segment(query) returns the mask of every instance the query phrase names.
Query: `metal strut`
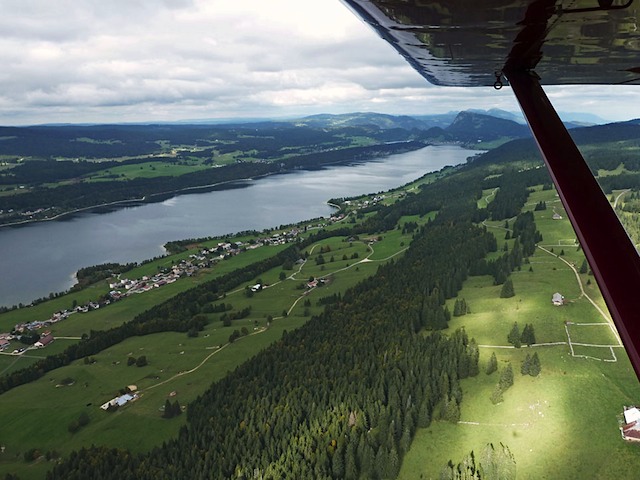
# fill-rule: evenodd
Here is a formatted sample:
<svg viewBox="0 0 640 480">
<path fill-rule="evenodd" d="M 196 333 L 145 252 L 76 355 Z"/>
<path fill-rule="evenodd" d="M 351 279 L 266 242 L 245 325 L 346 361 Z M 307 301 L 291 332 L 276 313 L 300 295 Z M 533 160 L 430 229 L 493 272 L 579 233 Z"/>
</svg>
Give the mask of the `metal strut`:
<svg viewBox="0 0 640 480">
<path fill-rule="evenodd" d="M 595 277 L 637 375 L 640 380 L 640 257 L 605 195 L 596 181 L 585 161 L 543 90 L 536 75 L 531 72 L 519 70 L 509 72 L 505 68 L 504 72 L 521 107 L 540 150 Z"/>
</svg>

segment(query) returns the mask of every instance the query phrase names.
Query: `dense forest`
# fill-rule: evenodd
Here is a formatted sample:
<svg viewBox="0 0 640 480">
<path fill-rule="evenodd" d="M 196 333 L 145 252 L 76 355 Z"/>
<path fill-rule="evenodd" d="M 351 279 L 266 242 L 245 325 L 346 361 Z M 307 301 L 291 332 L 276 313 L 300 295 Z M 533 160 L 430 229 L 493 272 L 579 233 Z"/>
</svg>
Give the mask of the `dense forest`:
<svg viewBox="0 0 640 480">
<path fill-rule="evenodd" d="M 477 179 L 487 174 L 473 164 L 448 181 L 425 186 L 419 193 L 379 211 L 362 229 L 374 231 L 409 212 L 420 216 L 438 209 L 438 214 L 424 226 L 415 228 L 411 245 L 403 257 L 380 268 L 376 274 L 327 304 L 323 312 L 216 383 L 187 408 L 188 421 L 178 437 L 146 454 L 134 455 L 126 451 L 93 446 L 72 454 L 49 474 L 49 479 L 115 478 L 395 478 L 417 428 L 429 425 L 433 421 L 458 421 L 462 399 L 461 379 L 478 374 L 478 345 L 461 330 L 447 337 L 438 332 L 447 327 L 451 314 L 444 306 L 445 299 L 455 297 L 469 273 L 478 272 L 486 254 L 497 249 L 496 238 L 474 222 L 487 216 L 475 207 L 481 185 Z M 186 292 L 186 297 L 143 314 L 145 320 L 182 316 L 184 323 L 218 295 Z M 536 232 L 532 216 L 518 218 L 514 250 L 505 253 L 502 268 L 515 268 L 533 243 Z M 442 184 L 457 185 L 458 190 L 442 198 Z M 511 196 L 512 208 L 522 208 L 523 198 L 516 194 Z M 521 182 L 525 187 L 534 178 L 523 172 Z M 503 188 L 512 178 L 506 174 L 499 186 Z"/>
</svg>

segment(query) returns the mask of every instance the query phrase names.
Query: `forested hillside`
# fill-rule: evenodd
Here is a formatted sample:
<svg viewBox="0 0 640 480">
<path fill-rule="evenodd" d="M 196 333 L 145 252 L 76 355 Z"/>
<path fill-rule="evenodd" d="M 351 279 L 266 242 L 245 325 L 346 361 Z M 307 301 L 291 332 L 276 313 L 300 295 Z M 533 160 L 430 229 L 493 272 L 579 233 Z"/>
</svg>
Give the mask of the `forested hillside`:
<svg viewBox="0 0 640 480">
<path fill-rule="evenodd" d="M 488 263 L 483 258 L 498 247 L 494 236 L 475 224 L 488 215 L 475 207 L 483 185 L 477 180 L 487 174 L 473 165 L 447 179 L 424 187 L 420 193 L 380 210 L 362 230 L 377 231 L 407 213 L 424 215 L 437 207 L 439 213 L 427 225 L 415 231 L 411 246 L 400 260 L 379 268 L 377 274 L 328 304 L 322 313 L 218 382 L 188 408 L 188 423 L 177 438 L 141 456 L 115 449 L 91 448 L 75 453 L 52 471 L 50 478 L 301 478 L 395 478 L 417 428 L 429 425 L 432 420 L 457 422 L 462 395 L 459 380 L 479 373 L 477 344 L 461 330 L 447 337 L 437 332 L 447 327 L 451 312 L 443 307 L 446 299 L 455 296 L 470 272 L 481 274 L 502 271 L 498 283 L 520 263 L 525 252 L 520 246 Z M 522 219 L 521 244 L 532 245 L 531 230 Z M 510 197 L 514 207 L 521 208 L 524 200 L 516 195 Z M 534 180 L 524 175 L 522 188 Z"/>
<path fill-rule="evenodd" d="M 511 121 L 474 113 L 461 112 L 450 127 L 429 129 L 430 124 L 411 117 L 368 113 L 337 115 L 319 115 L 291 121 L 220 125 L 125 125 L 0 127 L 0 225 L 50 219 L 73 210 L 106 204 L 136 200 L 155 201 L 172 192 L 271 174 L 298 168 L 317 168 L 328 164 L 367 160 L 383 155 L 416 149 L 429 144 L 442 142 L 476 146 L 483 141 L 504 142 L 528 133 L 523 126 Z"/>
<path fill-rule="evenodd" d="M 0 387 L 8 396 L 20 390 L 13 387 L 39 379 L 50 381 L 51 372 L 82 359 L 89 365 L 92 356 L 135 337 L 162 332 L 213 332 L 210 322 L 221 320 L 217 307 L 230 291 L 250 293 L 242 284 L 255 281 L 266 272 L 286 278 L 283 265 L 312 258 L 311 245 L 330 238 L 343 245 L 354 239 L 372 244 L 383 237 L 402 230 L 406 244 L 379 266 L 376 274 L 339 293 L 317 300 L 317 313 L 264 349 L 204 391 L 200 389 L 187 406 L 187 420 L 177 436 L 144 452 L 108 447 L 96 437 L 96 446 L 63 455 L 48 475 L 48 479 L 121 478 L 319 478 L 396 478 L 416 434 L 422 427 L 457 424 L 465 404 L 462 379 L 481 378 L 480 348 L 504 348 L 490 322 L 472 327 L 486 336 L 479 343 L 462 329 L 454 331 L 450 324 L 476 307 L 457 297 L 466 284 L 480 278 L 495 290 L 509 290 L 503 297 L 514 298 L 514 276 L 523 281 L 546 262 L 531 265 L 528 260 L 542 239 L 534 216 L 548 207 L 543 202 L 531 203 L 531 196 L 541 195 L 556 212 L 555 197 L 546 171 L 519 140 L 437 176 L 378 203 L 351 212 L 353 219 L 296 240 L 295 244 L 263 260 L 238 269 L 162 301 L 112 330 L 94 330 L 84 339 L 60 353 L 35 362 L 29 367 L 1 378 Z M 617 134 L 617 142 L 607 142 L 608 134 L 594 131 L 595 142 L 582 148 L 603 180 L 637 176 L 633 153 L 638 147 L 632 131 Z M 565 257 L 565 249 L 575 247 L 572 257 L 579 258 L 580 246 L 570 241 L 544 251 L 555 258 Z M 622 208 L 631 216 L 637 209 L 637 194 L 630 194 Z M 560 227 L 549 211 L 544 221 L 556 236 Z M 549 321 L 555 333 L 566 331 L 567 323 Z M 612 143 L 625 146 L 620 157 L 611 156 Z M 291 157 L 291 163 L 306 157 L 312 165 L 321 154 Z M 548 283 L 544 283 L 544 304 L 548 307 Z M 564 343 L 553 337 L 549 342 L 560 349 Z M 310 307 L 311 299 L 301 292 L 299 297 Z M 540 337 L 550 333 L 536 329 Z M 566 362 L 559 352 L 557 362 Z"/>
</svg>

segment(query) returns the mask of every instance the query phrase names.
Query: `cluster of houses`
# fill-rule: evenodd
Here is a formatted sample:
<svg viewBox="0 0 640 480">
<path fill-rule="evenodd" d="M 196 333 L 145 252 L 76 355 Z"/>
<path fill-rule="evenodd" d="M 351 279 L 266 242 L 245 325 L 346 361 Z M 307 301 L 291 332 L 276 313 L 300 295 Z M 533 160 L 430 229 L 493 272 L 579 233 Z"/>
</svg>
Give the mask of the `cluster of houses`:
<svg viewBox="0 0 640 480">
<path fill-rule="evenodd" d="M 57 323 L 68 318 L 70 315 L 81 312 L 81 313 L 96 309 L 102 305 L 110 303 L 108 300 L 103 303 L 90 302 L 84 305 L 80 305 L 70 310 L 64 310 L 56 312 L 47 320 L 38 320 L 16 324 L 11 333 L 0 333 L 0 352 L 8 346 L 8 342 L 15 339 L 19 340 L 22 334 L 39 330 L 44 328 L 48 328 Z M 50 335 L 50 332 L 46 332 L 41 335 L 40 341 L 41 345 L 36 342 L 35 346 L 41 348 L 47 345 L 53 338 L 49 341 L 43 339 Z"/>
<path fill-rule="evenodd" d="M 351 206 L 357 209 L 361 209 L 373 206 L 385 199 L 385 195 L 381 194 L 377 195 L 370 199 L 358 200 L 356 201 L 348 200 L 343 203 L 348 206 Z"/>
<path fill-rule="evenodd" d="M 279 245 L 294 241 L 299 234 L 299 230 L 293 229 L 287 232 L 278 233 L 262 238 L 251 244 L 245 244 L 241 242 L 219 242 L 216 247 L 204 248 L 196 253 L 189 255 L 188 259 L 183 259 L 177 264 L 151 277 L 145 276 L 140 279 L 122 279 L 110 284 L 110 291 L 109 296 L 114 300 L 118 300 L 124 296 L 136 293 L 142 293 L 174 282 L 182 276 L 191 276 L 201 269 L 210 267 L 222 260 L 239 254 L 244 250 L 250 250 L 266 245 Z"/>
<path fill-rule="evenodd" d="M 42 214 L 52 209 L 51 206 L 47 208 L 39 208 L 35 210 L 17 211 L 13 209 L 9 209 L 5 210 L 0 208 L 0 216 L 6 215 L 7 216 L 19 217 L 23 217 L 31 219 L 37 216 L 47 218 L 47 216 Z M 24 189 L 24 185 L 19 188 Z"/>
<path fill-rule="evenodd" d="M 60 321 L 64 320 L 74 313 L 84 313 L 101 308 L 128 295 L 141 293 L 173 283 L 183 276 L 193 276 L 199 269 L 211 267 L 221 260 L 238 254 L 245 250 L 254 249 L 266 245 L 280 245 L 296 241 L 300 231 L 295 228 L 288 231 L 261 238 L 252 243 L 232 242 L 219 242 L 216 247 L 205 248 L 198 252 L 190 255 L 188 259 L 183 259 L 177 264 L 151 277 L 144 276 L 140 279 L 130 279 L 124 278 L 110 284 L 110 291 L 108 296 L 99 302 L 89 302 L 83 305 L 77 305 L 73 309 L 56 312 L 48 319 L 16 324 L 11 333 L 0 333 L 0 352 L 8 348 L 12 340 L 17 339 L 25 332 L 48 328 Z M 34 346 L 41 348 L 44 347 L 54 339 L 47 331 Z"/>
<path fill-rule="evenodd" d="M 18 333 L 15 334 L 11 333 L 0 333 L 0 352 L 6 350 L 10 345 L 12 340 L 16 339 L 20 340 L 20 334 Z M 43 348 L 50 344 L 50 343 L 54 341 L 54 337 L 50 331 L 46 331 L 40 336 L 39 340 L 35 342 L 33 346 L 37 348 Z M 12 354 L 19 354 L 25 351 L 27 347 L 21 347 L 13 350 Z"/>
</svg>

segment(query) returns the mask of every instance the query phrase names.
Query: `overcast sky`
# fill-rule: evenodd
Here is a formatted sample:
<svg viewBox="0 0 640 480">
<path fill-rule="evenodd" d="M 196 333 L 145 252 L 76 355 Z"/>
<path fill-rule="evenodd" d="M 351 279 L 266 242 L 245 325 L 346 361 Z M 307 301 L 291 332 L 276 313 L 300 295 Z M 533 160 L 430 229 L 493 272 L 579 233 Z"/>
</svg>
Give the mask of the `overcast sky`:
<svg viewBox="0 0 640 480">
<path fill-rule="evenodd" d="M 0 126 L 63 122 L 135 122 L 244 117 L 290 117 L 310 114 L 370 111 L 398 114 L 428 114 L 476 108 L 497 108 L 519 111 L 510 90 L 447 88 L 431 86 L 403 60 L 397 52 L 337 0 L 0 0 Z M 593 87 L 551 88 L 547 90 L 558 111 L 587 111 L 613 121 L 640 117 L 640 87 Z"/>
</svg>

